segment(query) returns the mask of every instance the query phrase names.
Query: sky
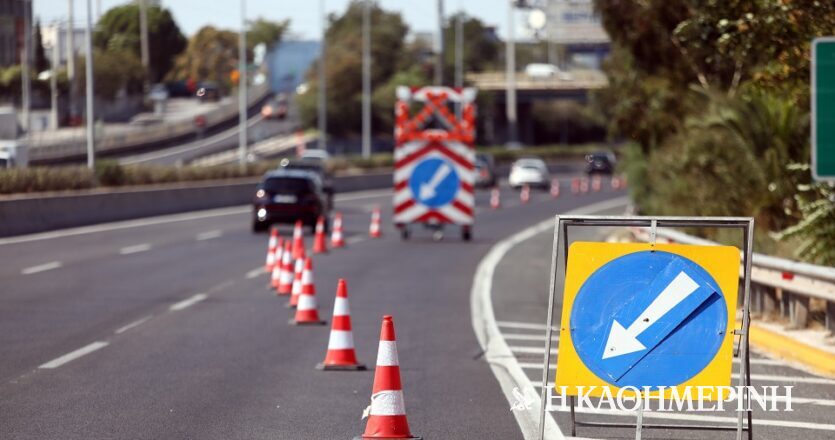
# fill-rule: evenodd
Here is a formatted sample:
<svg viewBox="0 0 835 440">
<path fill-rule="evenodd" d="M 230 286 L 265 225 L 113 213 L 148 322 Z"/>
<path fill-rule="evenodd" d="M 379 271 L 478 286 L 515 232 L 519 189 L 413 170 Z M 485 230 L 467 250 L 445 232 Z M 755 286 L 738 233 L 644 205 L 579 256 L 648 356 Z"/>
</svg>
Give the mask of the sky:
<svg viewBox="0 0 835 440">
<path fill-rule="evenodd" d="M 240 0 L 162 0 L 162 5 L 171 10 L 183 33 L 190 35 L 203 26 L 209 24 L 219 27 L 232 29 L 240 27 Z M 319 0 L 246 0 L 248 18 L 261 17 L 272 20 L 290 19 L 292 34 L 307 39 L 316 39 L 320 32 Z M 377 0 L 385 10 L 400 12 L 413 31 L 434 31 L 437 27 L 437 0 Z M 507 0 L 445 0 L 446 14 L 452 14 L 460 10 L 477 17 L 488 24 L 498 26 L 499 34 L 504 37 L 506 28 Z M 44 24 L 66 20 L 69 0 L 32 0 L 35 14 Z M 74 0 L 76 26 L 83 27 L 86 15 L 86 0 Z M 324 0 L 326 11 L 330 13 L 343 13 L 350 0 Z M 94 16 L 100 2 L 102 11 L 127 2 L 124 0 L 91 0 Z M 521 26 L 517 24 L 517 36 L 522 34 Z M 520 13 L 517 22 L 522 23 L 522 18 Z"/>
</svg>

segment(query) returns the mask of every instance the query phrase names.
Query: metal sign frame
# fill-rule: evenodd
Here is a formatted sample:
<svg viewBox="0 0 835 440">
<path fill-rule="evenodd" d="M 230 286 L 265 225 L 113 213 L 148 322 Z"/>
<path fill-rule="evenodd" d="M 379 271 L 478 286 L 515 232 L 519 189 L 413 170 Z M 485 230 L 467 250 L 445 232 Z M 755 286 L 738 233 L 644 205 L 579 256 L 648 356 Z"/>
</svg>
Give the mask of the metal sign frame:
<svg viewBox="0 0 835 440">
<path fill-rule="evenodd" d="M 754 219 L 749 217 L 675 217 L 653 216 L 604 216 L 556 215 L 555 224 L 546 328 L 546 337 L 542 376 L 540 426 L 540 439 L 544 440 L 545 420 L 547 409 L 547 391 L 548 375 L 551 358 L 551 342 L 553 335 L 553 317 L 560 262 L 564 274 L 567 267 L 567 261 L 569 244 L 568 233 L 568 226 L 591 227 L 643 227 L 650 228 L 650 243 L 655 244 L 657 227 L 698 227 L 732 229 L 738 229 L 742 232 L 743 244 L 742 256 L 743 274 L 741 298 L 743 310 L 742 327 L 734 330 L 734 335 L 740 337 L 736 356 L 741 359 L 738 380 L 738 386 L 751 386 L 750 369 L 749 335 L 750 319 L 750 290 L 753 247 Z M 636 411 L 637 419 L 635 424 L 596 422 L 585 422 L 576 420 L 574 396 L 570 396 L 571 434 L 576 437 L 576 426 L 619 428 L 636 428 L 636 439 L 640 439 L 642 429 L 680 429 L 722 431 L 736 431 L 736 440 L 742 440 L 743 432 L 747 431 L 747 440 L 753 440 L 752 419 L 752 412 L 747 410 L 747 424 L 743 412 L 738 412 L 737 427 L 706 425 L 642 424 L 643 405 Z M 750 401 L 747 389 L 741 398 L 745 401 Z"/>
</svg>

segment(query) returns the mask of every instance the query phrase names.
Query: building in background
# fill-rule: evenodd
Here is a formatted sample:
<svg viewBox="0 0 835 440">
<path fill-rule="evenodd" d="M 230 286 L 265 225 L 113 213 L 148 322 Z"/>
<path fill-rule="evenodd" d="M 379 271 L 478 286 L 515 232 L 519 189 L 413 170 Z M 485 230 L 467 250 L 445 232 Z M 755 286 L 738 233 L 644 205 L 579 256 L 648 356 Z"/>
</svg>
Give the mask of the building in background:
<svg viewBox="0 0 835 440">
<path fill-rule="evenodd" d="M 290 92 L 300 85 L 305 82 L 305 75 L 315 61 L 319 58 L 322 44 L 318 41 L 281 41 L 268 55 L 271 89 L 275 92 Z"/>
<path fill-rule="evenodd" d="M 22 53 L 24 45 L 24 16 L 25 2 L 18 0 L 0 0 L 0 67 L 6 67 L 20 63 Z M 25 13 L 29 16 L 31 24 L 31 2 L 29 7 Z"/>
<path fill-rule="evenodd" d="M 563 63 L 572 66 L 599 69 L 603 60 L 608 54 L 610 50 L 610 39 L 603 27 L 599 15 L 594 12 L 593 0 L 564 0 L 547 2 L 546 15 L 547 19 L 545 33 L 557 46 L 563 47 L 566 58 Z"/>
<path fill-rule="evenodd" d="M 69 56 L 68 44 L 67 40 L 68 34 L 68 30 L 65 23 L 42 26 L 41 30 L 42 40 L 46 56 L 51 63 L 53 55 L 53 48 L 56 43 L 58 44 L 58 65 L 65 65 Z M 85 30 L 82 28 L 77 28 L 73 30 L 74 38 L 75 53 L 77 57 L 85 55 Z"/>
</svg>

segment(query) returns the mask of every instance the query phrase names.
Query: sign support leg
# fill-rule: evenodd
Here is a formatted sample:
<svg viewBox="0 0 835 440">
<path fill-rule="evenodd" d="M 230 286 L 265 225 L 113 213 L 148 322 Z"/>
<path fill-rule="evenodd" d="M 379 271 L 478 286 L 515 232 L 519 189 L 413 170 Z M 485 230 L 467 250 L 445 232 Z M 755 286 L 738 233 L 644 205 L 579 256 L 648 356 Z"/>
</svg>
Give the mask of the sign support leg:
<svg viewBox="0 0 835 440">
<path fill-rule="evenodd" d="M 540 425 L 540 440 L 544 440 L 545 424 L 547 410 L 548 386 L 548 376 L 550 360 L 550 354 L 553 332 L 553 313 L 556 291 L 556 280 L 558 271 L 557 267 L 558 263 L 558 255 L 560 247 L 560 231 L 561 221 L 559 217 L 555 217 L 554 239 L 552 251 L 552 264 L 549 296 L 547 317 L 546 338 L 543 370 L 542 377 L 541 400 Z"/>
<path fill-rule="evenodd" d="M 643 404 L 643 400 L 639 393 L 638 397 L 639 403 L 637 410 L 637 416 L 636 427 L 635 440 L 641 440 L 642 434 L 642 422 L 644 409 Z"/>
</svg>

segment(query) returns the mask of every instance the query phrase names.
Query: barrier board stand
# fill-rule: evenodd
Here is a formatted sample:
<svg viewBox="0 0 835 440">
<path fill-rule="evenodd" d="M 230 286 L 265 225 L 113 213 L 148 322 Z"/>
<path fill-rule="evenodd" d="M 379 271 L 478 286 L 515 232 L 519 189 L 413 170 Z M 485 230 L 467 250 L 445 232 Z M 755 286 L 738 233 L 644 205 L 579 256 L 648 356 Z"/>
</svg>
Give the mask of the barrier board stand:
<svg viewBox="0 0 835 440">
<path fill-rule="evenodd" d="M 746 217 L 558 216 L 555 223 L 546 329 L 546 338 L 541 390 L 540 439 L 544 439 L 546 413 L 548 408 L 548 374 L 551 361 L 554 310 L 557 286 L 564 284 L 563 311 L 560 332 L 559 365 L 553 387 L 567 384 L 572 436 L 576 436 L 577 426 L 604 428 L 634 428 L 638 440 L 643 429 L 735 431 L 737 440 L 753 438 L 751 411 L 738 411 L 737 426 L 690 424 L 643 424 L 643 413 L 645 409 L 643 395 L 639 393 L 635 424 L 582 421 L 577 419 L 575 398 L 570 387 L 599 384 L 611 388 L 627 386 L 662 386 L 657 384 L 638 385 L 648 377 L 665 376 L 673 389 L 686 381 L 697 386 L 717 387 L 730 385 L 732 356 L 741 359 L 736 383 L 745 390 L 741 396 L 744 408 L 751 404 L 748 389 L 751 383 L 749 343 L 751 266 L 754 220 Z M 689 227 L 737 229 L 742 232 L 742 250 L 729 246 L 696 246 L 656 243 L 656 232 L 659 227 L 672 228 Z M 649 243 L 601 243 L 579 242 L 569 246 L 568 227 L 628 227 L 649 228 Z M 699 338 L 697 344 L 687 338 L 690 327 L 716 338 Z M 740 329 L 736 326 L 737 289 L 741 291 L 742 320 Z M 605 282 L 614 277 L 628 290 L 625 294 Z M 606 328 L 609 334 L 584 335 L 584 330 Z M 612 289 L 614 301 L 600 301 Z M 689 355 L 688 362 L 683 362 L 675 355 Z M 716 389 L 714 397 L 723 398 L 722 390 Z M 677 368 L 663 368 L 666 360 Z M 676 286 L 686 285 L 677 296 Z M 589 317 L 598 320 L 587 326 Z M 685 342 L 689 350 L 680 350 Z M 739 275 L 740 265 L 743 270 L 742 280 Z M 652 273 L 658 266 L 665 269 Z"/>
<path fill-rule="evenodd" d="M 460 225 L 462 239 L 470 240 L 474 217 L 475 108 L 474 104 L 476 90 L 472 88 L 455 88 L 435 86 L 415 88 L 400 86 L 397 90 L 397 101 L 395 105 L 394 194 L 393 206 L 394 210 L 393 220 L 404 240 L 410 238 L 410 224 L 421 224 L 434 231 L 433 237 L 437 240 L 443 238 L 443 226 L 447 224 Z M 413 116 L 409 114 L 411 103 L 422 104 L 422 109 Z M 450 109 L 450 104 L 460 108 L 461 117 L 457 117 Z"/>
</svg>

